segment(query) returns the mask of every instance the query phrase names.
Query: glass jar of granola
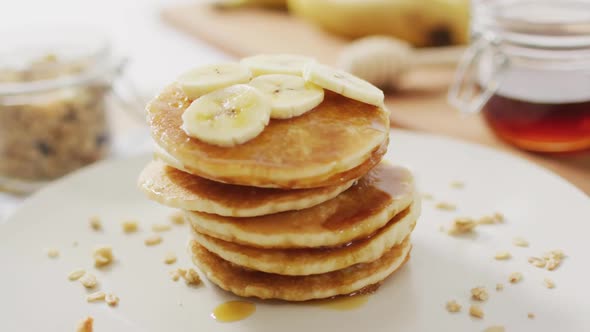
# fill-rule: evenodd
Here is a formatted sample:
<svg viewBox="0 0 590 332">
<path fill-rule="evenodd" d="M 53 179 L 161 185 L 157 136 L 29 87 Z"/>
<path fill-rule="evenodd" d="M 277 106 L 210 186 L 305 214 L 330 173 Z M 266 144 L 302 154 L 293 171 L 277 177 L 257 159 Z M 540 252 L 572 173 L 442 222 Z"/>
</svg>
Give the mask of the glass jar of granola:
<svg viewBox="0 0 590 332">
<path fill-rule="evenodd" d="M 10 48 L 10 52 L 0 54 L 0 190 L 20 192 L 30 192 L 45 183 L 105 157 L 109 151 L 109 133 L 105 111 L 107 94 L 118 69 L 113 63 L 107 41 L 96 33 L 77 29 L 69 29 L 65 31 L 35 31 L 19 33 L 17 43 Z"/>
</svg>

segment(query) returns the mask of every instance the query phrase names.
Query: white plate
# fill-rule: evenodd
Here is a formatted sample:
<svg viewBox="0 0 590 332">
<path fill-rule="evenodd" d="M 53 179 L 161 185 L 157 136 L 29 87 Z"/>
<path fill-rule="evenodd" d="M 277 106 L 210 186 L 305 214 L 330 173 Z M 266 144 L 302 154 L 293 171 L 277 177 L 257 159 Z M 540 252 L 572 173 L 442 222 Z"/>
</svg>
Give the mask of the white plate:
<svg viewBox="0 0 590 332">
<path fill-rule="evenodd" d="M 590 269 L 586 261 L 590 250 L 590 198 L 557 176 L 519 159 L 477 146 L 441 138 L 396 131 L 392 136 L 387 160 L 410 167 L 414 171 L 421 190 L 458 206 L 456 213 L 434 209 L 434 202 L 425 200 L 423 212 L 413 237 L 414 248 L 410 262 L 386 282 L 367 304 L 353 311 L 341 312 L 316 306 L 258 302 L 256 314 L 238 323 L 218 323 L 209 316 L 214 306 L 235 297 L 208 284 L 203 287 L 189 288 L 181 281 L 172 283 L 167 272 L 173 268 L 162 263 L 166 252 L 173 251 L 180 257 L 176 266 L 187 267 L 191 266 L 185 250 L 189 233 L 187 228 L 175 226 L 172 231 L 164 234 L 164 241 L 160 246 L 146 247 L 143 242 L 152 223 L 166 223 L 172 211 L 147 200 L 136 188 L 136 177 L 149 157 L 102 163 L 86 169 L 62 180 L 34 195 L 0 230 L 0 261 L 3 265 L 0 277 L 0 331 L 73 331 L 77 321 L 85 315 L 94 316 L 96 331 L 340 331 L 479 331 L 491 325 L 503 325 L 510 331 L 590 331 Z M 74 268 L 83 267 L 93 270 L 91 252 L 96 244 L 109 244 L 113 246 L 117 261 L 111 269 L 96 272 L 102 290 L 115 292 L 122 300 L 116 309 L 101 303 L 85 303 L 85 291 L 78 282 L 69 282 L 65 276 Z M 439 231 L 439 226 L 448 224 L 457 215 L 480 216 L 497 211 L 506 215 L 506 224 L 480 227 L 475 238 L 453 238 Z M 527 264 L 527 256 L 538 255 L 552 249 L 563 249 L 568 256 L 556 271 L 550 272 Z M 487 287 L 491 298 L 481 305 L 486 314 L 483 320 L 472 319 L 468 314 L 470 288 L 481 285 Z M 140 220 L 143 232 L 123 236 L 119 222 L 130 218 Z M 88 228 L 88 218 L 94 215 L 101 216 L 105 230 L 101 234 Z M 464 305 L 460 314 L 449 314 L 443 306 L 452 298 Z M 492 256 L 501 249 L 511 251 L 513 258 L 507 261 L 495 261 Z M 525 275 L 521 284 L 512 285 L 507 282 L 508 274 L 518 271 Z M 523 236 L 531 242 L 529 249 L 511 245 L 514 236 Z M 62 254 L 58 259 L 49 259 L 43 249 L 56 246 Z M 554 290 L 543 287 L 543 277 L 551 277 L 557 285 Z M 465 189 L 452 189 L 449 184 L 455 180 L 465 182 Z M 501 293 L 494 290 L 496 283 L 503 283 L 506 287 Z M 537 316 L 532 320 L 526 317 L 530 311 Z"/>
</svg>

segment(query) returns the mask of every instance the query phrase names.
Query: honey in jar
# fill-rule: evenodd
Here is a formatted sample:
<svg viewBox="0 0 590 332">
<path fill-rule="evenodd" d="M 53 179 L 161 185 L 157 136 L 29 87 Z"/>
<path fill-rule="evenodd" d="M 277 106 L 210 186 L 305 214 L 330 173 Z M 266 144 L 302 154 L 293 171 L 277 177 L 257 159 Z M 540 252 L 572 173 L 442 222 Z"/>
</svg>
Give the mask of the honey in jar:
<svg viewBox="0 0 590 332">
<path fill-rule="evenodd" d="M 496 94 L 486 103 L 483 109 L 483 114 L 487 122 L 497 135 L 503 139 L 526 150 L 553 152 L 590 149 L 590 100 L 583 102 L 557 103 L 547 103 L 515 99 Z"/>
<path fill-rule="evenodd" d="M 456 80 L 449 93 L 450 102 L 464 112 L 480 112 L 488 125 L 499 138 L 525 150 L 550 153 L 590 151 L 590 14 L 590 2 L 577 0 L 555 1 L 512 0 L 508 1 L 481 2 L 474 5 L 473 42 L 459 65 Z"/>
</svg>

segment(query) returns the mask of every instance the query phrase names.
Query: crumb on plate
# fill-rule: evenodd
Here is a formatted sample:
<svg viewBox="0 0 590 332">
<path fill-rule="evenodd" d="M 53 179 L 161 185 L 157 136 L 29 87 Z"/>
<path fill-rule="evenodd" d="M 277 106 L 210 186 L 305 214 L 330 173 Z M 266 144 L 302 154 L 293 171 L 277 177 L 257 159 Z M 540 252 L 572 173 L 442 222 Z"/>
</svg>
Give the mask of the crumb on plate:
<svg viewBox="0 0 590 332">
<path fill-rule="evenodd" d="M 97 216 L 92 216 L 89 220 L 89 224 L 92 230 L 93 229 L 95 231 L 101 231 L 102 229 L 102 224 L 100 218 Z"/>
<path fill-rule="evenodd" d="M 68 275 L 68 279 L 71 281 L 75 281 L 81 278 L 86 272 L 85 270 L 80 268 L 81 269 L 76 269 L 71 271 Z"/>
<path fill-rule="evenodd" d="M 138 223 L 136 220 L 126 220 L 121 223 L 122 229 L 124 233 L 128 234 L 137 232 L 139 228 Z"/>
<path fill-rule="evenodd" d="M 529 246 L 529 242 L 523 238 L 521 237 L 515 237 L 513 240 L 513 244 L 516 246 L 523 247 L 527 247 Z"/>
<path fill-rule="evenodd" d="M 174 264 L 177 260 L 177 259 L 176 255 L 172 252 L 167 252 L 164 258 L 164 263 L 167 264 Z"/>
<path fill-rule="evenodd" d="M 104 301 L 106 296 L 104 292 L 100 291 L 89 294 L 86 298 L 87 302 L 95 302 Z"/>
<path fill-rule="evenodd" d="M 188 269 L 184 275 L 180 274 L 184 279 L 187 285 L 200 285 L 202 282 L 198 274 L 194 269 L 190 268 L 191 269 Z"/>
<path fill-rule="evenodd" d="M 451 300 L 446 303 L 446 310 L 451 313 L 456 313 L 461 311 L 462 306 L 454 300 Z"/>
<path fill-rule="evenodd" d="M 471 305 L 469 311 L 470 316 L 471 316 L 478 319 L 483 319 L 484 315 L 484 313 L 480 306 L 475 305 Z"/>
<path fill-rule="evenodd" d="M 553 289 L 556 286 L 554 281 L 552 279 L 548 278 L 544 278 L 543 284 L 545 284 L 543 285 L 549 289 Z"/>
<path fill-rule="evenodd" d="M 511 252 L 506 251 L 503 251 L 496 253 L 494 257 L 497 260 L 507 260 L 511 258 L 512 257 L 510 253 Z"/>
<path fill-rule="evenodd" d="M 483 287 L 476 287 L 471 289 L 471 296 L 473 300 L 482 301 L 486 301 L 489 297 L 487 290 Z"/>
<path fill-rule="evenodd" d="M 460 217 L 454 220 L 448 232 L 449 235 L 459 235 L 473 232 L 473 231 L 477 225 L 477 224 L 472 218 Z"/>
<path fill-rule="evenodd" d="M 93 288 L 97 285 L 97 281 L 96 277 L 92 274 L 88 273 L 85 273 L 83 276 L 78 279 L 83 286 L 88 289 L 92 289 Z"/>
<path fill-rule="evenodd" d="M 87 316 L 78 323 L 76 330 L 76 332 L 93 332 L 93 319 L 91 316 Z"/>
<path fill-rule="evenodd" d="M 60 254 L 59 250 L 55 248 L 50 248 L 46 249 L 47 256 L 50 258 L 58 258 Z"/>
<path fill-rule="evenodd" d="M 110 306 L 117 306 L 119 302 L 119 297 L 111 293 L 107 293 L 105 297 L 105 302 Z"/>
<path fill-rule="evenodd" d="M 151 235 L 145 239 L 144 243 L 148 246 L 154 246 L 159 244 L 162 242 L 162 238 L 160 235 L 156 234 L 153 234 Z"/>
<path fill-rule="evenodd" d="M 446 202 L 438 202 L 435 206 L 437 209 L 445 211 L 454 211 L 456 210 L 456 206 L 453 204 Z"/>
<path fill-rule="evenodd" d="M 523 277 L 522 273 L 518 272 L 515 272 L 509 275 L 509 282 L 514 284 L 519 282 L 521 281 Z"/>
</svg>

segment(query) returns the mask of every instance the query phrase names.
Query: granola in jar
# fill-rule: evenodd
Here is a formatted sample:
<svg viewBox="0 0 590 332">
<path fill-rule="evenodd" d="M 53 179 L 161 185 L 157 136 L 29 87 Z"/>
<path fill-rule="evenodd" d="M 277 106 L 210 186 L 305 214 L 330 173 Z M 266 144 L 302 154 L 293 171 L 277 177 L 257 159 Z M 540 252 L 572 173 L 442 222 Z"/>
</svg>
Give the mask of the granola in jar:
<svg viewBox="0 0 590 332">
<path fill-rule="evenodd" d="M 105 109 L 106 95 L 109 91 L 108 81 L 96 71 L 96 59 L 90 58 L 69 59 L 50 54 L 13 68 L 4 63 L 0 64 L 0 187 L 13 191 L 28 191 L 27 187 L 10 188 L 13 183 L 40 183 L 60 177 L 76 169 L 104 158 L 109 151 L 109 135 Z"/>
</svg>

